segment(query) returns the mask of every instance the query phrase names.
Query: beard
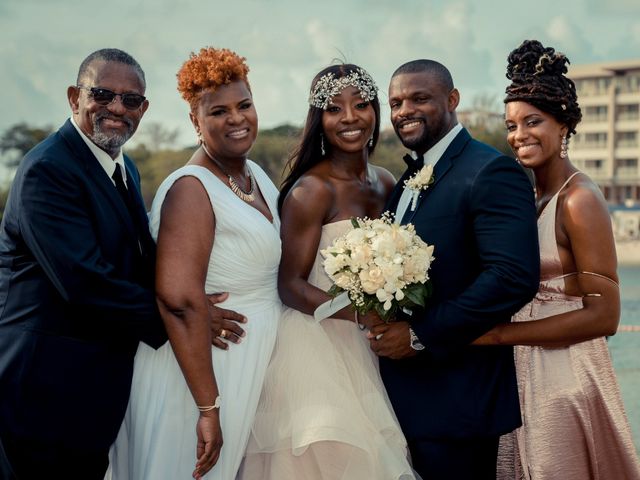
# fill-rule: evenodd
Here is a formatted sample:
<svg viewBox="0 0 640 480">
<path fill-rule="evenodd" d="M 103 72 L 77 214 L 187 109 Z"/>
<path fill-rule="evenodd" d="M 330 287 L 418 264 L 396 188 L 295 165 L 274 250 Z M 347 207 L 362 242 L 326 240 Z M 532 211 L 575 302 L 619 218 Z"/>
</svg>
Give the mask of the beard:
<svg viewBox="0 0 640 480">
<path fill-rule="evenodd" d="M 413 151 L 417 151 L 426 146 L 430 144 L 432 133 L 429 129 L 426 120 L 422 118 L 416 120 L 421 120 L 423 128 L 420 134 L 408 138 L 404 138 L 401 133 L 399 126 L 393 125 L 394 130 L 397 136 L 400 140 L 404 147 L 408 149 Z"/>
<path fill-rule="evenodd" d="M 96 115 L 93 120 L 93 134 L 90 139 L 99 147 L 109 153 L 115 153 L 129 140 L 135 131 L 135 129 L 132 121 L 125 117 L 118 117 L 117 120 L 122 121 L 127 125 L 126 132 L 120 133 L 108 130 L 103 130 L 102 125 L 102 120 L 114 117 L 108 113 L 104 112 Z"/>
<path fill-rule="evenodd" d="M 425 118 L 422 117 L 413 119 L 403 120 L 403 122 L 415 120 L 422 122 L 422 131 L 408 138 L 404 138 L 401 134 L 399 126 L 393 125 L 394 130 L 401 142 L 407 149 L 418 152 L 426 152 L 430 149 L 444 137 L 452 127 L 444 118 L 438 117 L 430 118 L 431 123 Z"/>
</svg>

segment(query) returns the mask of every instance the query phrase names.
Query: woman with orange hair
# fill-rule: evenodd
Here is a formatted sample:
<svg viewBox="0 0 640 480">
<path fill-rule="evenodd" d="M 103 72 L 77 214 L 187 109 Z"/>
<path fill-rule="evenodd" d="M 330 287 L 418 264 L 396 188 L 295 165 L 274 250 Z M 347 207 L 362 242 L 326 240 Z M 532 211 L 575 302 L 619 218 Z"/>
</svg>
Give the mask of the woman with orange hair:
<svg viewBox="0 0 640 480">
<path fill-rule="evenodd" d="M 128 411 L 112 453 L 112 479 L 180 479 L 188 477 L 227 480 L 235 478 L 253 422 L 267 365 L 274 345 L 278 319 L 281 311 L 276 282 L 281 250 L 276 188 L 259 166 L 246 158 L 258 131 L 258 122 L 247 77 L 248 68 L 243 58 L 226 49 L 205 48 L 185 62 L 178 74 L 178 89 L 191 108 L 190 118 L 197 134 L 199 146 L 185 166 L 172 173 L 159 187 L 150 212 L 150 228 L 158 246 L 156 287 L 159 307 L 171 341 L 156 351 L 143 345 L 138 351 Z M 210 328 L 208 293 L 229 292 L 224 304 L 226 317 L 233 318 L 235 309 L 246 317 L 245 335 L 235 322 L 225 320 L 221 329 Z"/>
</svg>

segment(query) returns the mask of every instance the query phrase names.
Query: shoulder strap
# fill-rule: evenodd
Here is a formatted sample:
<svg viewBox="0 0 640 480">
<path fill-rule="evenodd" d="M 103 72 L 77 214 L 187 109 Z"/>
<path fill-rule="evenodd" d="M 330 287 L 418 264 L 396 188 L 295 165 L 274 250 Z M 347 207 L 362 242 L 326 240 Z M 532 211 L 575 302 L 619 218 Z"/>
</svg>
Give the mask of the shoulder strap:
<svg viewBox="0 0 640 480">
<path fill-rule="evenodd" d="M 556 195 L 565 188 L 572 179 L 578 174 L 583 173 L 579 171 L 577 171 L 570 175 L 560 188 L 556 194 Z"/>
</svg>

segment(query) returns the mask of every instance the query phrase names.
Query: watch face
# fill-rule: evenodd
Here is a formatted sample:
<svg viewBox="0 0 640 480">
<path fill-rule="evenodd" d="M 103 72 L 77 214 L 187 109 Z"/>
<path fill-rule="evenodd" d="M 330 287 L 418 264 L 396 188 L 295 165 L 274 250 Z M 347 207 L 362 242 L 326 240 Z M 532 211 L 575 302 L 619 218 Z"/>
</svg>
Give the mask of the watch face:
<svg viewBox="0 0 640 480">
<path fill-rule="evenodd" d="M 409 328 L 410 338 L 410 344 L 411 348 L 417 351 L 421 351 L 425 348 L 424 346 L 419 340 L 413 329 Z"/>
</svg>

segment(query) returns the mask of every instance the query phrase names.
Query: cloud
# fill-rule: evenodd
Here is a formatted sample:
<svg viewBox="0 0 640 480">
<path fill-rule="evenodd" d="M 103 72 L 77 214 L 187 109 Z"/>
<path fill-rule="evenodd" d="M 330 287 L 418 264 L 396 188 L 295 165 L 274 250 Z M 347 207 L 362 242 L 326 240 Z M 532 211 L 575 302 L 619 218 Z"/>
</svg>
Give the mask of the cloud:
<svg viewBox="0 0 640 480">
<path fill-rule="evenodd" d="M 564 16 L 556 16 L 551 19 L 546 30 L 547 35 L 551 40 L 556 50 L 567 52 L 572 52 L 584 49 L 589 48 L 591 41 L 582 34 L 582 30 L 578 28 Z"/>
<path fill-rule="evenodd" d="M 636 0 L 609 0 L 605 1 L 599 0 L 587 0 L 587 8 L 592 12 L 600 14 L 640 14 L 640 3 Z"/>
<path fill-rule="evenodd" d="M 402 63 L 417 58 L 434 58 L 449 67 L 462 96 L 462 105 L 470 104 L 475 94 L 502 94 L 506 82 L 504 75 L 507 54 L 525 38 L 536 38 L 568 54 L 574 64 L 638 57 L 640 42 L 639 2 L 635 0 L 537 0 L 531 8 L 516 17 L 508 2 L 473 2 L 469 0 L 348 0 L 326 0 L 322 3 L 293 0 L 207 0 L 113 0 L 89 6 L 80 0 L 0 0 L 0 31 L 4 32 L 0 48 L 0 90 L 5 114 L 0 119 L 0 131 L 21 120 L 36 125 L 60 124 L 69 113 L 65 90 L 73 82 L 80 62 L 90 51 L 107 46 L 122 48 L 139 60 L 146 73 L 151 106 L 143 121 L 157 121 L 169 128 L 179 127 L 184 133 L 180 140 L 190 144 L 194 140 L 186 103 L 177 94 L 175 74 L 190 52 L 208 45 L 231 48 L 247 58 L 255 101 L 263 128 L 287 122 L 300 125 L 306 116 L 308 89 L 313 76 L 336 57 L 358 64 L 370 71 L 380 88 L 384 123 L 387 119 L 386 91 L 391 72 Z"/>
</svg>

